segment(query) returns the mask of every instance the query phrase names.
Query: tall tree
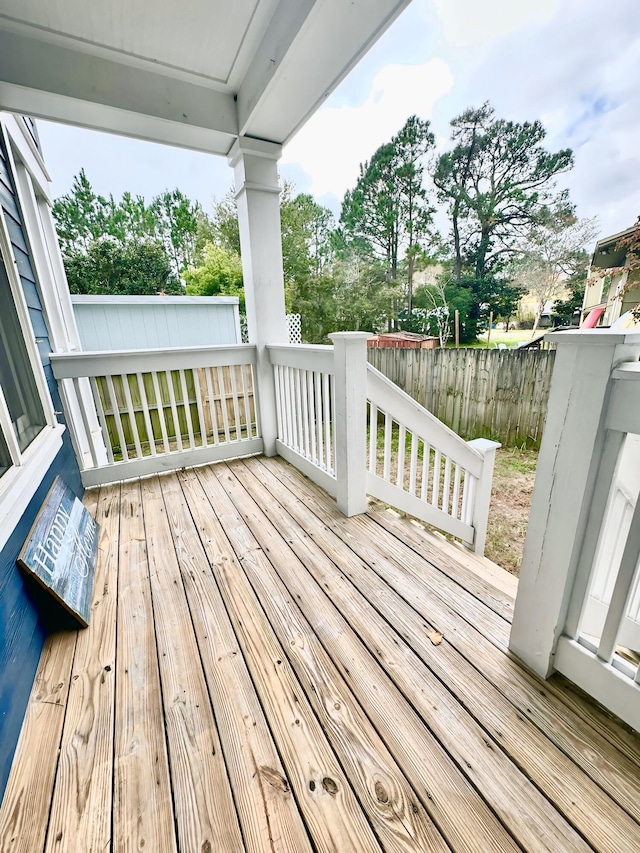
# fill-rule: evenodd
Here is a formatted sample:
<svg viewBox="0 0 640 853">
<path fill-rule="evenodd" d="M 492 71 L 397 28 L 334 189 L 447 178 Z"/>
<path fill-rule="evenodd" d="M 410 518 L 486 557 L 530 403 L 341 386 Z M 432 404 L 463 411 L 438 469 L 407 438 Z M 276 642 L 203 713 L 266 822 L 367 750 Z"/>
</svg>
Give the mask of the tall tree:
<svg viewBox="0 0 640 853">
<path fill-rule="evenodd" d="M 65 268 L 71 293 L 98 295 L 139 295 L 182 294 L 183 288 L 172 272 L 168 258 L 160 246 L 154 243 L 133 243 L 119 244 L 110 239 L 94 240 L 86 251 L 75 249 L 65 254 Z"/>
<path fill-rule="evenodd" d="M 572 150 L 567 149 L 552 153 L 544 149 L 545 130 L 540 121 L 519 123 L 496 118 L 492 107 L 486 102 L 482 107 L 465 111 L 451 122 L 453 148 L 439 157 L 434 164 L 433 179 L 438 191 L 440 201 L 446 204 L 451 221 L 454 277 L 462 284 L 465 278 L 477 295 L 469 319 L 474 332 L 483 307 L 488 305 L 485 289 L 494 289 L 500 273 L 518 250 L 519 240 L 536 224 L 549 219 L 550 206 L 555 197 L 555 178 L 573 166 Z"/>
<path fill-rule="evenodd" d="M 551 210 L 547 220 L 534 225 L 527 234 L 520 247 L 520 254 L 513 267 L 515 280 L 536 297 L 535 317 L 532 336 L 536 331 L 546 304 L 564 297 L 568 282 L 582 266 L 582 279 L 586 278 L 587 256 L 586 247 L 597 235 L 597 218 L 580 219 L 562 202 L 559 210 Z"/>
<path fill-rule="evenodd" d="M 423 181 L 425 155 L 434 147 L 434 137 L 427 122 L 412 115 L 397 135 L 375 152 L 371 159 L 360 166 L 360 173 L 355 188 L 346 193 L 343 201 L 340 221 L 347 238 L 360 241 L 370 246 L 373 253 L 385 263 L 389 284 L 395 284 L 399 276 L 399 265 L 404 253 L 407 259 L 407 309 L 411 317 L 413 278 L 416 255 L 431 236 L 433 209 L 429 203 Z"/>
<path fill-rule="evenodd" d="M 154 198 L 149 209 L 154 225 L 154 236 L 164 247 L 176 276 L 180 276 L 187 267 L 195 263 L 198 231 L 202 216 L 201 205 L 192 202 L 178 189 L 165 191 Z"/>
</svg>

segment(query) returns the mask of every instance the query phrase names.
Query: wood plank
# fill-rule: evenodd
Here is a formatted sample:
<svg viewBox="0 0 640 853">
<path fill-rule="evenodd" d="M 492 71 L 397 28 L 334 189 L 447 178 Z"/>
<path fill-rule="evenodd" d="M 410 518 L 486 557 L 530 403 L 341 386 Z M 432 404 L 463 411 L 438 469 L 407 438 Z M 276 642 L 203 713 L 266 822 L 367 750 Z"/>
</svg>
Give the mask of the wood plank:
<svg viewBox="0 0 640 853">
<path fill-rule="evenodd" d="M 200 654 L 231 782 L 245 846 L 248 853 L 310 852 L 312 848 L 266 720 L 200 539 L 185 496 L 176 475 L 168 475 L 160 481 Z M 207 501 L 195 474 L 189 471 L 182 474 L 184 489 L 194 507 Z M 209 540 L 215 563 L 225 555 L 225 546 L 208 523 L 208 515 L 199 534 Z"/>
<path fill-rule="evenodd" d="M 97 502 L 95 514 L 100 530 L 89 628 L 79 632 L 74 660 L 47 839 L 46 850 L 82 850 L 88 853 L 100 853 L 109 847 L 111 836 L 113 754 L 113 729 L 115 706 L 116 610 L 117 606 L 120 485 L 87 493 L 88 498 Z"/>
<path fill-rule="evenodd" d="M 73 630 L 51 634 L 45 642 L 0 810 L 0 852 L 5 853 L 35 853 L 43 849 L 56 768 L 77 633 Z"/>
<path fill-rule="evenodd" d="M 180 850 L 223 850 L 231 852 L 244 850 L 214 715 L 208 694 L 159 481 L 157 477 L 142 480 L 143 509 L 156 641 L 168 748 L 178 844 Z"/>
<path fill-rule="evenodd" d="M 52 633 L 45 642 L 15 753 L 10 774 L 0 808 L 0 852 L 34 853 L 44 848 L 45 838 L 55 779 L 77 637 L 76 630 Z M 89 512 L 95 516 L 98 492 L 86 492 L 83 503 Z"/>
<path fill-rule="evenodd" d="M 315 846 L 322 851 L 380 851 L 380 846 L 322 729 L 300 686 L 277 638 L 245 577 L 226 534 L 235 527 L 234 520 L 216 508 L 214 513 L 210 504 L 201 500 L 190 504 L 198 525 L 205 524 L 207 530 L 217 530 L 220 543 L 226 542 L 225 552 L 222 556 L 210 547 L 209 536 L 203 542 L 236 634 L 287 771 L 287 775 Z M 242 525 L 236 530 L 239 538 L 248 534 L 247 526 Z M 245 557 L 251 553 L 252 546 L 249 542 Z"/>
<path fill-rule="evenodd" d="M 346 772 L 350 782 L 384 849 L 388 851 L 445 851 L 449 849 L 412 788 L 319 642 L 311 627 L 293 603 L 279 581 L 270 563 L 247 532 L 245 524 L 227 496 L 210 477 L 205 477 L 205 489 L 226 517 L 236 519 L 233 529 L 226 528 L 244 570 L 266 614 L 327 737 Z M 225 477 L 224 467 L 215 469 L 219 477 Z"/>
<path fill-rule="evenodd" d="M 596 849 L 614 851 L 632 844 L 640 847 L 640 827 L 535 726 L 523 719 L 514 707 L 463 658 L 452 647 L 446 638 L 435 647 L 428 636 L 436 627 L 426 622 L 363 562 L 355 559 L 347 547 L 334 542 L 330 561 L 314 542 L 313 520 L 296 513 L 296 522 L 279 506 L 286 500 L 289 513 L 292 501 L 277 480 L 261 470 L 259 480 L 251 471 L 251 467 L 234 464 L 233 471 L 283 534 L 305 567 L 365 642 L 374 645 L 386 670 L 406 695 L 410 696 L 418 684 L 416 708 L 427 695 L 431 704 L 438 691 L 430 672 L 425 674 L 378 614 L 393 627 L 456 698 L 493 738 L 493 750 L 503 748 L 518 766 Z M 522 820 L 531 803 L 526 793 L 523 797 Z M 465 721 L 456 715 L 456 735 Z M 359 601 L 359 591 L 369 601 L 370 608 Z M 533 849 L 525 838 L 520 838 L 526 849 Z M 345 576 L 351 580 L 353 586 L 344 584 Z"/>
<path fill-rule="evenodd" d="M 477 598 L 434 566 L 422 559 L 372 520 L 363 515 L 347 519 L 339 513 L 335 505 L 327 495 L 302 478 L 293 467 L 266 458 L 260 461 L 280 479 L 289 483 L 290 488 L 305 495 L 311 506 L 316 506 L 316 515 L 321 515 L 329 528 L 362 550 L 362 559 L 376 561 L 378 555 L 376 539 L 372 535 L 386 544 L 389 559 L 402 550 L 403 562 L 408 570 L 413 566 L 413 571 L 428 588 L 461 617 L 475 627 L 502 651 L 507 651 L 509 636 L 509 623 L 487 607 Z"/>
<path fill-rule="evenodd" d="M 492 610 L 507 620 L 513 615 L 513 597 L 487 582 L 457 560 L 448 556 L 439 545 L 431 542 L 416 525 L 412 525 L 375 503 L 371 503 L 367 512 L 374 520 L 422 557 L 481 601 Z"/>
<path fill-rule="evenodd" d="M 442 686 L 442 675 L 456 660 L 439 663 L 448 646 L 443 641 L 435 647 L 427 635 L 432 629 L 404 601 L 393 595 L 364 563 L 354 585 L 348 584 L 334 564 L 341 558 L 331 550 L 331 559 L 305 536 L 303 530 L 274 506 L 276 497 L 239 465 L 232 468 L 247 484 L 259 505 L 264 507 L 300 559 L 299 566 L 291 565 L 291 560 L 279 559 L 277 565 L 292 593 L 300 601 L 300 589 L 307 590 L 301 609 L 308 605 L 318 613 L 321 631 L 340 638 L 340 649 L 345 647 L 344 635 L 322 606 L 324 595 L 330 600 L 366 647 L 375 650 L 377 660 L 458 764 L 463 768 L 475 786 L 526 850 L 569 849 L 589 849 L 546 798 L 530 782 L 529 767 L 522 774 L 517 760 L 511 761 L 503 750 L 501 723 L 493 727 L 494 740 L 488 740 L 485 729 L 476 722 L 473 707 L 464 712 L 465 703 Z M 409 646 L 402 642 L 389 622 L 402 634 L 417 640 L 424 660 L 433 659 L 435 666 L 428 668 Z M 619 830 L 624 841 L 640 828 L 619 808 L 621 818 L 629 824 Z M 372 599 L 381 605 L 380 613 L 362 597 L 372 575 L 378 582 L 369 587 Z M 466 686 L 468 692 L 481 692 L 473 701 L 481 702 L 484 684 L 480 677 Z M 615 812 L 616 808 L 588 778 L 586 792 L 593 792 Z M 260 524 L 260 543 L 273 554 L 274 546 L 266 540 L 268 525 Z M 600 824 L 593 835 L 606 846 L 609 837 Z M 575 811 L 562 786 L 555 785 L 565 804 Z M 594 823 L 587 807 L 582 816 L 586 826 Z M 305 577 L 303 566 L 312 575 L 318 586 Z M 518 758 L 527 757 L 526 751 L 518 745 Z M 576 770 L 566 759 L 561 765 L 565 769 Z M 548 743 L 540 736 L 544 756 Z M 543 771 L 537 773 L 538 780 L 547 781 Z M 399 630 L 405 621 L 409 626 L 408 632 Z M 511 717 L 516 718 L 516 712 L 509 707 Z M 552 767 L 548 774 L 553 777 L 556 768 Z M 251 516 L 247 513 L 247 522 L 251 525 Z M 535 759 L 529 763 L 535 771 Z"/>
<path fill-rule="evenodd" d="M 362 519 L 345 519 L 339 515 L 332 501 L 288 467 L 268 459 L 261 459 L 258 463 L 295 490 L 309 508 L 362 559 L 425 618 L 443 632 L 454 647 L 496 687 L 515 706 L 519 713 L 537 726 L 617 802 L 636 818 L 640 817 L 640 776 L 636 765 L 625 752 L 616 748 L 594 727 L 587 724 L 564 699 L 562 690 L 557 688 L 553 681 L 544 682 L 530 673 L 514 659 L 503 653 L 477 628 L 460 617 L 438 593 L 438 587 L 428 583 L 416 556 L 398 540 L 391 550 L 382 536 L 383 531 L 372 522 L 359 537 L 345 533 L 351 522 Z M 394 558 L 386 556 L 394 551 Z"/>
<path fill-rule="evenodd" d="M 163 712 L 154 631 L 140 482 L 136 481 L 122 485 L 120 519 L 119 576 L 117 630 L 113 837 L 112 843 L 114 852 L 147 850 L 159 853 L 177 853 L 177 849 L 163 718 Z"/>
<path fill-rule="evenodd" d="M 267 534 L 269 539 L 253 543 L 253 552 L 259 547 L 273 557 L 273 561 L 291 593 L 307 617 L 313 621 L 316 633 L 356 697 L 366 709 L 367 715 L 421 797 L 423 803 L 439 826 L 450 846 L 457 851 L 505 851 L 519 849 L 508 833 L 415 712 L 409 703 L 379 668 L 372 657 L 347 624 L 328 605 L 327 601 L 314 595 L 315 590 L 302 565 L 290 550 L 281 551 L 283 544 L 257 506 L 253 501 L 250 512 L 242 512 L 242 516 L 257 538 Z M 211 482 L 213 471 L 202 472 L 208 492 L 218 503 L 224 500 L 223 494 Z M 261 575 L 268 568 L 260 566 L 256 569 L 255 582 L 260 583 Z M 224 481 L 225 490 L 232 490 L 232 482 Z M 234 489 L 234 501 L 239 493 Z"/>
</svg>

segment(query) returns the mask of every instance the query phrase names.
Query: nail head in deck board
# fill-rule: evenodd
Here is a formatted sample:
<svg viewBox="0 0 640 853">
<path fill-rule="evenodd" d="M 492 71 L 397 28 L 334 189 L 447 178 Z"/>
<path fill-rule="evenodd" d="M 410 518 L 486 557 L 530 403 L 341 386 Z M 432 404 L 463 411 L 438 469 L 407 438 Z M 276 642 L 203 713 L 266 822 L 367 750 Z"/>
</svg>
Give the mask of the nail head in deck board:
<svg viewBox="0 0 640 853">
<path fill-rule="evenodd" d="M 313 629 L 293 603 L 264 554 L 255 548 L 242 557 L 242 566 L 269 621 L 276 631 L 286 655 L 310 704 L 313 708 L 327 737 L 340 761 L 385 850 L 394 851 L 448 850 L 447 846 L 420 802 L 419 795 L 408 783 L 402 771 L 371 724 L 348 686 L 318 641 Z M 319 782 L 327 793 L 334 797 L 339 790 L 332 776 L 324 776 Z M 215 493 L 215 504 L 229 516 L 222 494 Z M 385 796 L 377 796 L 375 791 L 383 791 Z M 225 488 L 232 488 L 231 483 L 225 483 Z M 230 533 L 232 545 L 236 537 Z M 212 490 L 215 484 L 207 483 Z"/>
<path fill-rule="evenodd" d="M 380 850 L 380 846 L 359 804 L 317 719 L 297 681 L 272 628 L 256 600 L 231 546 L 227 544 L 226 549 L 229 559 L 220 561 L 214 568 L 223 598 L 270 726 L 278 743 L 287 774 L 315 844 L 322 850 L 361 853 Z M 219 506 L 215 511 L 224 528 L 223 541 L 236 523 L 235 516 Z M 251 554 L 254 539 L 243 524 L 246 535 L 239 531 L 240 552 L 245 559 Z M 339 781 L 339 792 L 335 797 L 329 796 L 320 783 L 325 776 Z M 209 526 L 216 527 L 217 519 L 212 517 L 212 506 L 200 504 L 191 508 L 194 513 L 206 512 L 210 516 Z M 309 780 L 315 780 L 315 791 L 309 789 Z M 303 723 L 298 726 L 291 723 L 299 718 Z M 282 661 L 280 666 L 274 665 L 276 660 Z"/>
<path fill-rule="evenodd" d="M 113 727 L 115 708 L 116 605 L 118 564 L 120 488 L 119 484 L 86 493 L 84 503 L 91 501 L 100 530 L 93 599 L 91 627 L 78 633 L 74 660 L 47 837 L 46 851 L 75 850 L 98 853 L 108 848 L 111 837 L 111 824 L 113 773 Z"/>
<path fill-rule="evenodd" d="M 448 641 L 508 699 L 522 716 L 537 726 L 584 771 L 637 820 L 640 816 L 640 777 L 635 764 L 626 757 L 625 743 L 617 748 L 573 711 L 574 695 L 565 700 L 561 690 L 551 682 L 543 682 L 503 652 L 472 625 L 454 612 L 440 596 L 438 584 L 426 581 L 431 569 L 397 539 L 392 549 L 375 525 L 367 526 L 362 536 L 354 536 L 347 531 L 360 517 L 344 524 L 331 499 L 285 464 L 273 465 L 269 459 L 246 460 L 247 467 L 259 466 L 272 472 L 278 480 L 287 485 L 287 507 L 295 516 L 294 507 L 301 502 L 296 493 L 305 498 L 305 508 L 319 519 L 319 529 L 331 528 L 365 562 L 375 554 L 375 571 L 427 620 L 435 619 L 447 635 Z M 603 715 L 592 709 L 590 714 L 597 720 L 603 720 Z M 378 550 L 371 551 L 370 541 L 376 542 Z M 386 559 L 384 553 L 394 553 L 394 558 Z M 309 534 L 314 528 L 307 524 L 306 530 Z"/>
<path fill-rule="evenodd" d="M 233 853 L 244 849 L 214 717 L 204 676 L 158 477 L 142 480 L 143 508 L 155 631 L 160 674 L 179 850 L 201 851 L 208 843 L 212 849 Z"/>
<path fill-rule="evenodd" d="M 18 559 L 19 565 L 32 576 L 85 628 L 88 624 L 90 614 L 98 540 L 97 524 L 71 489 L 58 477 L 54 482 L 36 519 Z"/>
<path fill-rule="evenodd" d="M 312 848 L 268 726 L 198 533 L 186 499 L 207 502 L 194 472 L 181 472 L 184 493 L 176 474 L 164 477 L 160 480 L 200 652 L 219 731 L 247 853 L 288 852 L 311 853 Z M 209 546 L 221 554 L 213 535 Z"/>
<path fill-rule="evenodd" d="M 482 730 L 475 746 L 465 741 L 463 715 L 453 709 L 449 716 L 458 720 L 456 731 L 465 755 L 476 754 L 481 764 L 485 764 L 484 747 L 506 751 L 523 771 L 598 850 L 623 850 L 625 843 L 634 843 L 640 850 L 640 827 L 536 728 L 518 717 L 518 713 L 502 695 L 445 642 L 441 649 L 433 650 L 425 633 L 423 620 L 406 601 L 349 551 L 348 546 L 334 541 L 332 546 L 325 542 L 322 547 L 331 554 L 335 565 L 326 559 L 319 546 L 288 536 L 296 542 L 296 552 L 306 568 L 369 647 L 375 642 L 384 667 L 407 697 L 413 696 L 415 709 L 426 708 L 428 718 L 430 705 L 437 699 L 440 713 L 450 705 L 450 700 L 433 681 L 431 675 L 412 659 L 409 649 L 413 649 L 469 712 L 500 744 L 485 737 Z M 271 518 L 274 525 L 288 534 L 292 523 L 302 523 L 312 532 L 323 524 L 312 519 L 298 500 L 299 512 L 289 503 L 289 515 L 277 509 L 287 494 L 277 479 L 262 469 L 260 479 L 249 472 L 257 465 L 235 463 L 232 468 L 236 475 Z M 398 643 L 377 615 L 359 605 L 359 591 L 387 620 L 409 646 Z M 526 792 L 513 793 L 522 800 L 522 820 L 531 811 Z M 517 768 L 511 767 L 512 786 L 520 778 Z M 349 577 L 355 588 L 344 585 L 344 576 Z M 479 789 L 485 791 L 487 786 L 480 783 Z M 530 841 L 525 849 L 533 849 Z"/>
<path fill-rule="evenodd" d="M 350 683 L 362 698 L 377 692 L 378 703 L 394 709 L 398 729 L 406 728 L 406 743 L 418 744 L 425 729 L 423 721 L 438 739 L 452 764 L 464 768 L 474 786 L 515 837 L 528 851 L 556 849 L 567 843 L 576 851 L 589 849 L 582 839 L 498 746 L 487 752 L 485 732 L 433 675 L 408 646 L 398 642 L 399 638 L 354 586 L 347 584 L 325 554 L 312 546 L 304 549 L 300 560 L 290 554 L 278 531 L 286 536 L 292 523 L 283 512 L 270 523 L 263 517 L 256 520 L 253 532 L 263 547 L 268 547 L 283 583 L 297 600 L 306 592 L 300 606 L 308 619 L 314 619 L 316 633 L 339 667 L 350 666 Z M 279 496 L 271 494 L 253 477 L 252 498 L 238 479 L 235 483 L 219 478 L 245 518 L 254 516 L 247 504 L 255 500 L 269 515 Z M 281 593 L 268 589 L 262 597 L 265 610 L 276 596 L 280 608 L 273 608 L 272 620 L 275 625 L 283 606 Z M 406 768 L 410 759 L 409 750 L 403 742 L 396 744 L 395 756 Z M 370 658 L 375 649 L 378 662 L 390 678 L 376 674 L 377 666 Z M 265 583 L 266 571 L 261 571 L 253 582 L 256 587 Z M 245 466 L 237 463 L 228 467 L 240 477 Z M 412 718 L 409 706 L 423 719 L 416 723 Z M 340 542 L 329 550 L 334 560 Z M 279 632 L 286 632 L 288 625 L 279 623 Z M 386 734 L 387 742 L 394 743 L 394 735 Z M 364 707 L 375 713 L 369 703 Z M 289 612 L 288 622 L 295 618 Z"/>
</svg>

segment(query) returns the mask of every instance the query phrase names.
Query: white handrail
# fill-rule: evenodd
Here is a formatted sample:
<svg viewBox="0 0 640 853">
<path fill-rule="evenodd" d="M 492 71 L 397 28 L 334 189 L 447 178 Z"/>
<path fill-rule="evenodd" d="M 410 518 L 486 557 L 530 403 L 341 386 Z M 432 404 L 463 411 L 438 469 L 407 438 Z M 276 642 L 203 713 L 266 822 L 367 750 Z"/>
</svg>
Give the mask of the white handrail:
<svg viewBox="0 0 640 853">
<path fill-rule="evenodd" d="M 365 510 L 367 493 L 454 535 L 479 552 L 484 550 L 495 450 L 500 444 L 484 440 L 464 441 L 366 361 L 366 336 L 361 333 L 333 334 L 334 346 L 269 345 L 268 349 L 274 376 L 278 429 L 277 452 L 337 498 L 340 509 L 348 515 Z M 384 417 L 383 436 L 379 451 L 379 416 Z"/>
<path fill-rule="evenodd" d="M 226 346 L 56 354 L 51 357 L 54 374 L 63 390 L 66 382 L 76 383 L 82 378 L 89 378 L 97 420 L 101 425 L 102 453 L 93 452 L 91 460 L 79 459 L 84 486 L 91 486 L 162 471 L 260 452 L 263 448 L 255 394 L 256 348 L 249 345 Z"/>
</svg>

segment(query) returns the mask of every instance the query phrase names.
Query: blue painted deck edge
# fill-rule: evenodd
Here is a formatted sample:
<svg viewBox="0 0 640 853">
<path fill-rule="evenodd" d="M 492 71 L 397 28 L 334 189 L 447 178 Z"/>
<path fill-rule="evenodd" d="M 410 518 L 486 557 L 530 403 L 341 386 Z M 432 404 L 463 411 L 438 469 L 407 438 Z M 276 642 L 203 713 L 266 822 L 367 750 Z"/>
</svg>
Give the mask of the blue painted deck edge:
<svg viewBox="0 0 640 853">
<path fill-rule="evenodd" d="M 74 452 L 66 434 L 63 445 L 7 543 L 0 553 L 0 801 L 3 795 L 36 671 L 46 636 L 52 625 L 47 618 L 47 599 L 39 595 L 34 583 L 17 566 L 16 559 L 55 477 L 59 474 L 78 496 L 82 497 L 83 491 Z M 55 609 L 52 615 L 56 618 L 59 612 Z"/>
</svg>

